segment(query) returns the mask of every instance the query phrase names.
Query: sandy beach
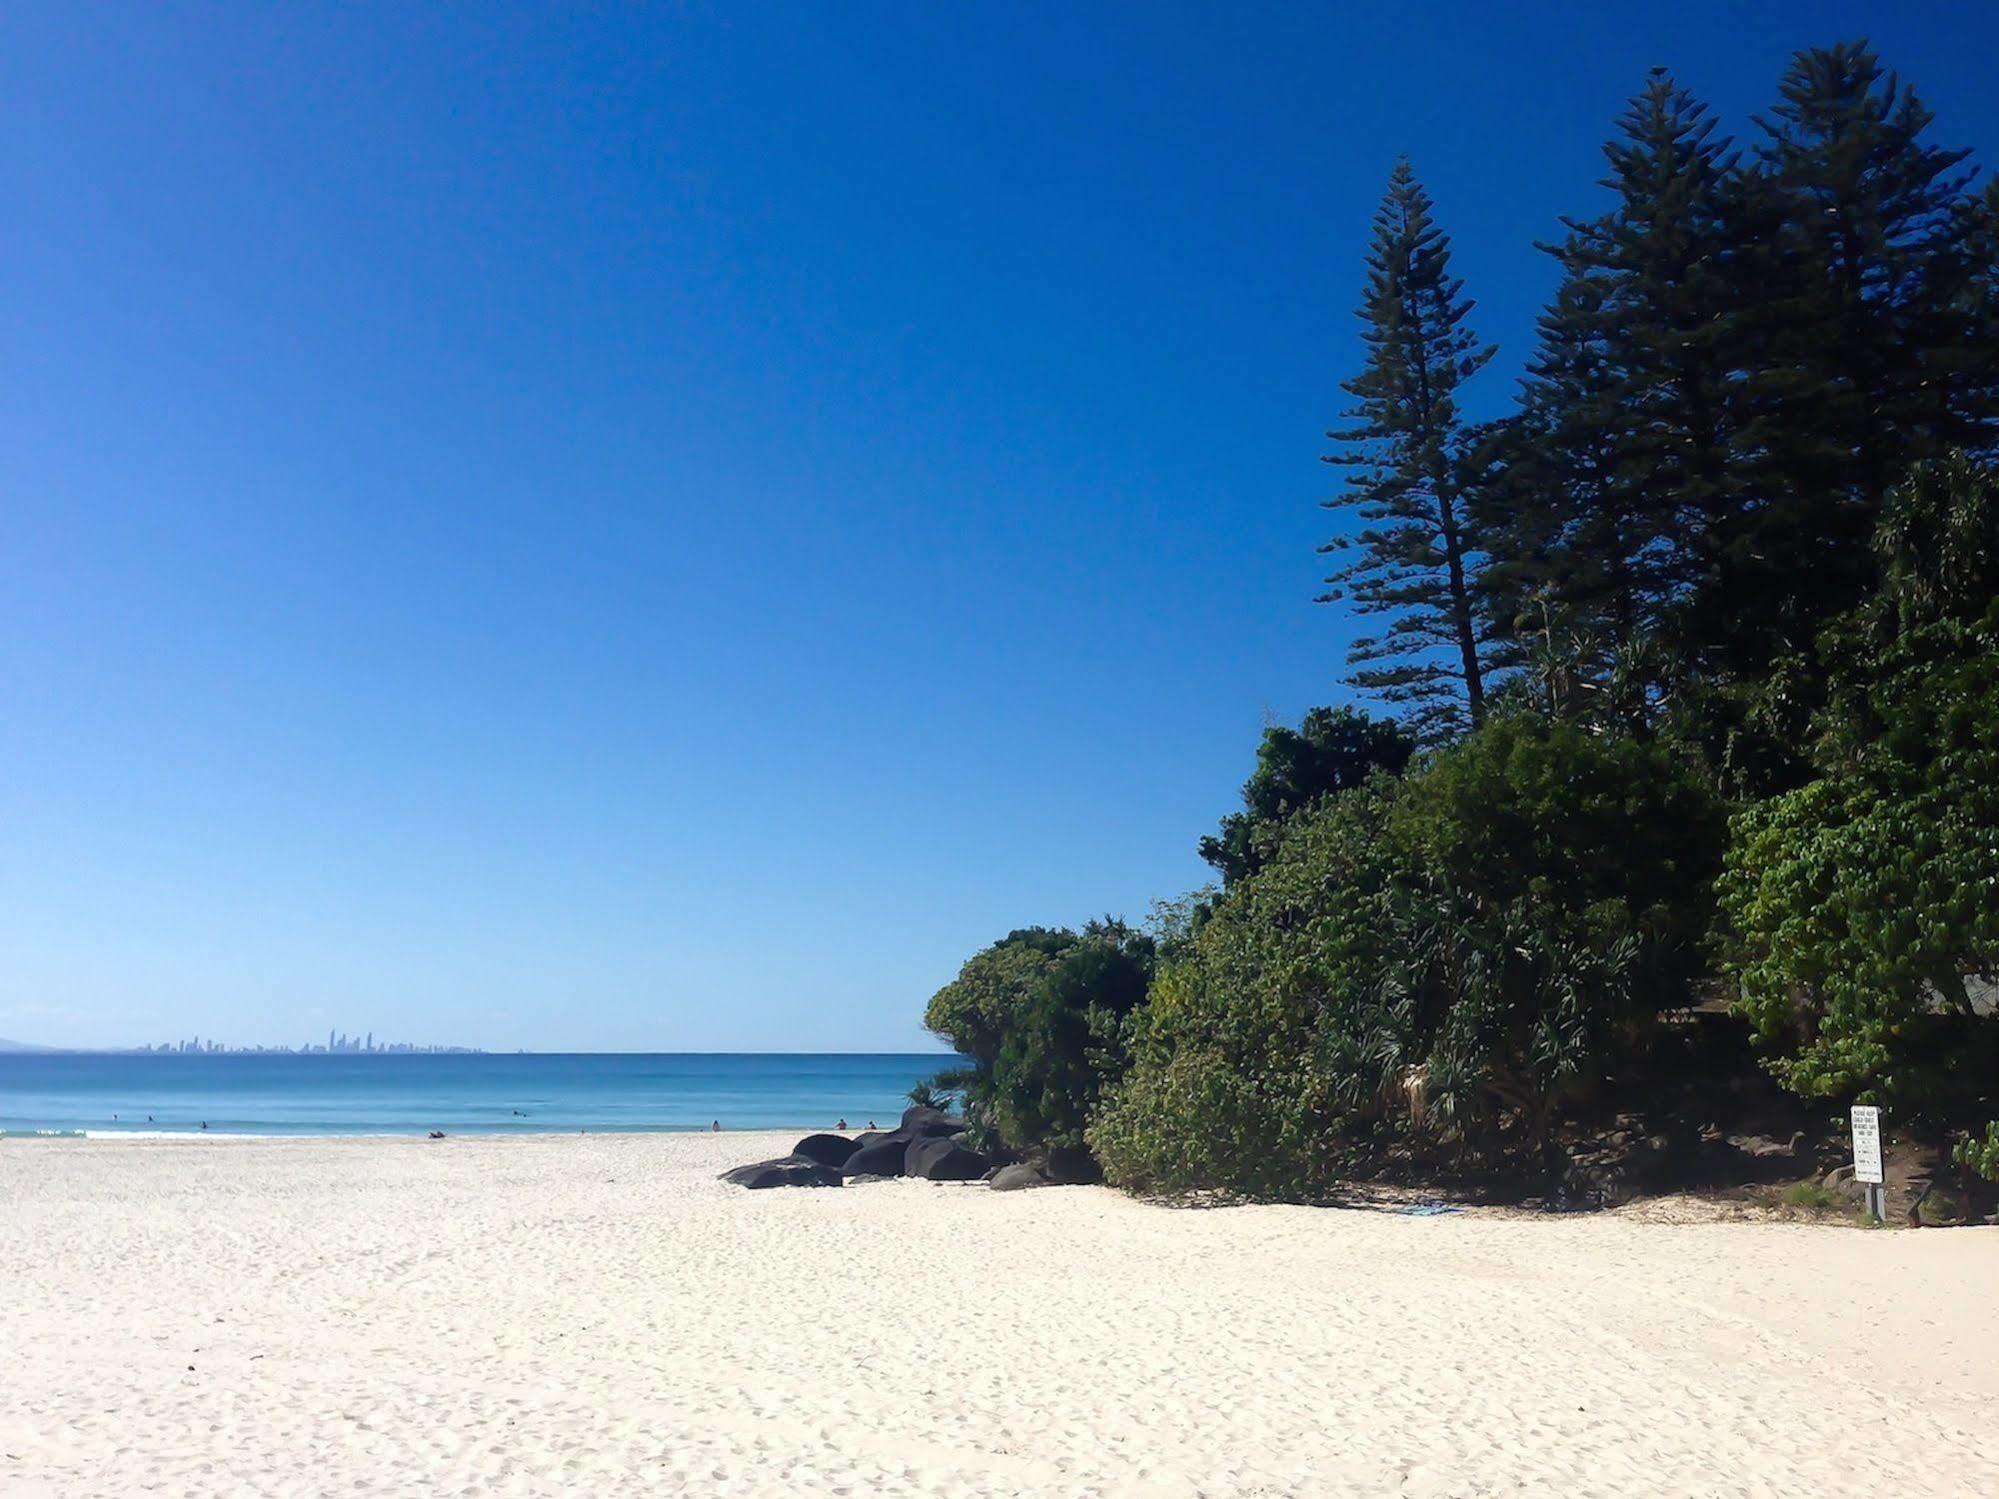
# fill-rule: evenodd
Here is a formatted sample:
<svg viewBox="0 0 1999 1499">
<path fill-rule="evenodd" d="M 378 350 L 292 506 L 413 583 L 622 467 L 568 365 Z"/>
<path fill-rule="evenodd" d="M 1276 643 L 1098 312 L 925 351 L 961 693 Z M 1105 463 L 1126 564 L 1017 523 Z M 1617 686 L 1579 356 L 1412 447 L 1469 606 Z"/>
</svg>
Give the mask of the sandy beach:
<svg viewBox="0 0 1999 1499">
<path fill-rule="evenodd" d="M 1971 1494 L 1999 1490 L 1999 1234 L 1980 1230 L 1867 1233 L 1805 1224 L 1669 1221 L 1671 1206 L 1569 1218 L 1282 1208 L 1167 1210 L 1092 1188 L 1015 1193 L 904 1180 L 822 1191 L 745 1192 L 714 1181 L 717 1169 L 789 1148 L 791 1135 L 398 1140 L 10 1141 L 0 1148 L 0 1490 L 11 1496 L 426 1494 L 1108 1496 Z"/>
</svg>

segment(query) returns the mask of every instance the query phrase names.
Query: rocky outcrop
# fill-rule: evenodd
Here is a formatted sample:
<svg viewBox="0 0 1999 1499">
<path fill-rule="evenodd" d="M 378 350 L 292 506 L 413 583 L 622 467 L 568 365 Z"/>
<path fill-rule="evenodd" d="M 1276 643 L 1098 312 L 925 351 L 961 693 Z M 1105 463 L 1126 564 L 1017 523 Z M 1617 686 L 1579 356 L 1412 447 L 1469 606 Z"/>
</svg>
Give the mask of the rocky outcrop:
<svg viewBox="0 0 1999 1499">
<path fill-rule="evenodd" d="M 790 1157 L 743 1166 L 722 1174 L 722 1180 L 753 1188 L 789 1185 L 839 1185 L 852 1178 L 914 1176 L 930 1180 L 977 1180 L 987 1175 L 995 1163 L 964 1144 L 965 1121 L 919 1105 L 906 1111 L 895 1131 L 865 1131 L 854 1138 L 825 1132 L 801 1138 Z"/>
<path fill-rule="evenodd" d="M 794 1148 L 793 1155 L 836 1169 L 842 1168 L 861 1146 L 860 1142 L 832 1133 L 819 1133 L 802 1138 Z"/>
<path fill-rule="evenodd" d="M 983 1179 L 993 1164 L 987 1156 L 963 1146 L 957 1136 L 939 1135 L 913 1141 L 906 1147 L 904 1168 L 907 1175 L 930 1180 L 949 1181 L 974 1181 Z"/>
<path fill-rule="evenodd" d="M 908 1141 L 891 1135 L 881 1140 L 857 1149 L 841 1167 L 842 1174 L 849 1177 L 860 1176 L 896 1177 L 904 1174 Z"/>
<path fill-rule="evenodd" d="M 1016 1163 L 999 1168 L 989 1179 L 991 1189 L 1003 1191 L 1030 1189 L 1054 1185 L 1036 1166 L 1025 1163 Z"/>
<path fill-rule="evenodd" d="M 967 1126 L 963 1119 L 952 1117 L 932 1108 L 917 1106 L 906 1110 L 895 1133 L 907 1139 L 913 1139 L 964 1134 Z"/>
<path fill-rule="evenodd" d="M 763 1189 L 784 1186 L 838 1187 L 843 1184 L 840 1172 L 819 1162 L 798 1156 L 770 1160 L 736 1168 L 722 1174 L 720 1180 L 751 1189 Z"/>
</svg>

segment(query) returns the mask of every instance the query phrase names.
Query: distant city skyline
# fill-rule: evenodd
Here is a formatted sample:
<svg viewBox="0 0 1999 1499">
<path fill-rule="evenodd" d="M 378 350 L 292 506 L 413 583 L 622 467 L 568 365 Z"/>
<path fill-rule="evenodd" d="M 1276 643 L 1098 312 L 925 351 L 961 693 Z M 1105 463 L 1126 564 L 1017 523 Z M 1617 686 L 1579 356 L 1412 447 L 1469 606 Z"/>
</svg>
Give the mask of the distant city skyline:
<svg viewBox="0 0 1999 1499">
<path fill-rule="evenodd" d="M 176 1042 L 155 1043 L 123 1048 L 101 1048 L 148 1054 L 327 1054 L 360 1055 L 480 1053 L 482 1048 L 447 1044 L 396 1042 L 375 1043 L 373 1030 L 356 1037 L 330 1027 L 325 1043 L 309 1041 L 296 1047 L 284 1044 L 262 1045 L 238 1045 L 192 1037 Z"/>
</svg>

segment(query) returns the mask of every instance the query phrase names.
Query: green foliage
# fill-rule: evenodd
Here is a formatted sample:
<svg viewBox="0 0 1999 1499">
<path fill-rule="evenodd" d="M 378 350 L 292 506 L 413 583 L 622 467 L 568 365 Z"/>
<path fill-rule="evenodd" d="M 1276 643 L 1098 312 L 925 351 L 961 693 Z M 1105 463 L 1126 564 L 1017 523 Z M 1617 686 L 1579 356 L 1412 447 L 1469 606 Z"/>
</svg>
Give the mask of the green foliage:
<svg viewBox="0 0 1999 1499">
<path fill-rule="evenodd" d="M 1982 1135 L 1969 1136 L 1958 1143 L 1953 1157 L 1967 1168 L 1989 1179 L 1999 1180 L 1999 1119 L 1986 1124 Z"/>
<path fill-rule="evenodd" d="M 1043 978 L 1062 953 L 1078 940 L 1073 931 L 1038 928 L 1017 929 L 966 961 L 955 980 L 938 990 L 929 1001 L 924 1018 L 926 1027 L 977 1066 L 991 1066 L 1026 994 Z"/>
<path fill-rule="evenodd" d="M 926 1025 L 972 1062 L 970 1068 L 948 1080 L 965 1098 L 968 1118 L 980 1133 L 1012 1148 L 1082 1144 L 1084 1126 L 1105 1084 L 1121 1075 L 1126 1065 L 1129 1017 L 1144 1001 L 1154 962 L 1152 939 L 1113 919 L 1089 924 L 1082 932 L 1042 928 L 1020 929 L 967 961 L 956 980 L 937 992 L 926 1011 Z"/>
<path fill-rule="evenodd" d="M 968 1080 L 968 1075 L 960 1070 L 946 1069 L 912 1086 L 905 1095 L 912 1105 L 948 1113 L 962 1105 L 962 1092 Z"/>
<path fill-rule="evenodd" d="M 1588 916 L 1522 899 L 1488 912 L 1446 885 L 1435 884 L 1397 900 L 1390 929 L 1394 957 L 1386 964 L 1354 1056 L 1361 1078 L 1378 1090 L 1393 1087 L 1401 1067 L 1412 1085 L 1420 1073 L 1421 1098 L 1405 1100 L 1470 1143 L 1492 1148 L 1502 1124 L 1517 1122 L 1533 1155 L 1559 1166 L 1549 1135 L 1556 1109 L 1566 1098 L 1589 1089 L 1617 1048 L 1674 996 L 1665 983 L 1671 951 L 1603 925 L 1629 925 L 1615 904 L 1599 907 Z"/>
<path fill-rule="evenodd" d="M 1309 710 L 1297 731 L 1283 726 L 1266 727 L 1258 748 L 1256 768 L 1242 789 L 1243 810 L 1223 818 L 1219 834 L 1201 839 L 1200 856 L 1221 874 L 1226 887 L 1248 876 L 1266 864 L 1288 821 L 1317 804 L 1324 796 L 1356 788 L 1377 770 L 1395 774 L 1405 769 L 1415 749 L 1413 738 L 1398 725 L 1345 706 Z"/>
<path fill-rule="evenodd" d="M 1124 1074 L 1127 1057 L 1127 1018 L 1144 1003 L 1152 971 L 1148 940 L 1127 933 L 1111 937 L 1089 937 L 1073 946 L 1023 998 L 993 1066 L 991 1092 L 994 1119 L 1000 1139 L 1010 1147 L 1083 1145 L 1084 1129 L 1105 1084 Z"/>
<path fill-rule="evenodd" d="M 1089 1134 L 1113 1180 L 1149 1191 L 1216 1189 L 1252 1197 L 1312 1198 L 1326 1193 L 1354 1158 L 1393 1131 L 1446 1133 L 1467 1148 L 1546 1152 L 1548 1123 L 1664 1005 L 1684 1001 L 1721 837 L 1721 816 L 1700 779 L 1660 744 L 1602 739 L 1575 726 L 1522 715 L 1501 717 L 1400 781 L 1377 779 L 1301 817 L 1267 866 L 1232 889 L 1197 936 L 1193 955 L 1162 972 L 1135 1041 L 1133 1066 Z"/>
<path fill-rule="evenodd" d="M 1815 1212 L 1835 1211 L 1841 1205 L 1837 1194 L 1816 1179 L 1809 1179 L 1791 1184 L 1782 1194 L 1784 1203 Z"/>
<path fill-rule="evenodd" d="M 1592 1088 L 1608 1060 L 1630 1051 L 1662 1008 L 1683 1003 L 1696 975 L 1723 835 L 1723 816 L 1704 780 L 1661 742 L 1596 735 L 1571 722 L 1521 714 L 1503 717 L 1436 759 L 1396 808 L 1392 827 L 1409 869 L 1389 907 L 1388 961 L 1360 1053 L 1424 1068 L 1425 1104 L 1471 1139 L 1509 1115 L 1525 1127 L 1527 1144 L 1545 1156 L 1553 1113 L 1564 1101 Z"/>
<path fill-rule="evenodd" d="M 1155 899 L 1149 908 L 1145 929 L 1153 942 L 1155 966 L 1178 961 L 1191 954 L 1196 934 L 1211 914 L 1218 892 L 1211 885 L 1172 899 Z"/>
<path fill-rule="evenodd" d="M 1868 543 L 1887 492 L 1919 460 L 1991 442 L 1996 418 L 1987 337 L 1962 316 L 1970 271 L 1957 243 L 1965 197 L 1964 151 L 1931 142 L 1932 113 L 1862 42 L 1801 51 L 1780 81 L 1778 102 L 1764 119 L 1755 171 L 1743 181 L 1736 241 L 1748 344 L 1740 361 L 1746 417 L 1739 461 L 1760 502 L 1731 520 L 1725 591 L 1713 597 L 1705 623 L 1732 670 L 1754 673 L 1782 651 L 1808 653 L 1822 624 L 1855 605 L 1873 579 Z"/>
<path fill-rule="evenodd" d="M 1728 967 L 1740 986 L 1740 1007 L 1774 1051 L 1772 1066 L 1780 1080 L 1807 1096 L 1871 1101 L 1941 1124 L 1972 1109 L 1999 1110 L 1992 1063 L 1999 1054 L 1999 1018 L 1977 1012 L 1965 980 L 1999 970 L 1999 589 L 1999 480 L 1961 459 L 1919 471 L 1892 499 L 1880 530 L 1884 584 L 1859 612 L 1828 631 L 1823 651 L 1832 668 L 1828 702 L 1814 719 L 1816 781 L 1745 810 L 1736 819 L 1722 894 L 1733 932 Z"/>
<path fill-rule="evenodd" d="M 1107 1100 L 1088 1138 L 1113 1180 L 1138 1189 L 1168 1193 L 1214 1188 L 1254 1197 L 1311 1199 L 1328 1191 L 1341 1175 L 1339 1126 L 1353 1112 L 1326 1044 L 1329 1014 L 1354 1001 L 1378 970 L 1382 908 L 1392 864 L 1384 838 L 1396 783 L 1377 781 L 1327 801 L 1300 819 L 1270 864 L 1226 895 L 1194 938 L 1194 953 L 1162 969 L 1134 1033 L 1132 1070 Z"/>
<path fill-rule="evenodd" d="M 1663 742 L 1599 735 L 1571 722 L 1517 713 L 1493 721 L 1484 731 L 1437 757 L 1398 811 L 1401 838 L 1419 865 L 1486 914 L 1521 902 L 1546 910 L 1578 913 L 1590 921 L 1657 937 L 1690 951 L 1705 929 L 1711 904 L 1705 890 L 1719 865 L 1724 834 L 1721 814 L 1703 778 Z"/>
</svg>

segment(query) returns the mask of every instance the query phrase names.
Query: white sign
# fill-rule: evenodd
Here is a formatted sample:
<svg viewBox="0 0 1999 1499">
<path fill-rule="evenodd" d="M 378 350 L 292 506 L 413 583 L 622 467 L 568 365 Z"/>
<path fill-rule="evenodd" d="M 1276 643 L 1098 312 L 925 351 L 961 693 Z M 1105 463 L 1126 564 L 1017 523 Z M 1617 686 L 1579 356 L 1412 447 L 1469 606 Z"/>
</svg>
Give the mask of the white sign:
<svg viewBox="0 0 1999 1499">
<path fill-rule="evenodd" d="M 1851 1127 L 1854 1162 L 1854 1179 L 1860 1183 L 1877 1184 L 1883 1182 L 1879 1109 L 1873 1106 L 1854 1106 L 1851 1110 Z"/>
</svg>

